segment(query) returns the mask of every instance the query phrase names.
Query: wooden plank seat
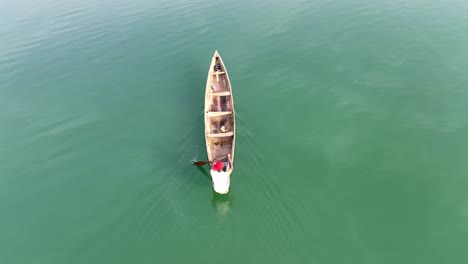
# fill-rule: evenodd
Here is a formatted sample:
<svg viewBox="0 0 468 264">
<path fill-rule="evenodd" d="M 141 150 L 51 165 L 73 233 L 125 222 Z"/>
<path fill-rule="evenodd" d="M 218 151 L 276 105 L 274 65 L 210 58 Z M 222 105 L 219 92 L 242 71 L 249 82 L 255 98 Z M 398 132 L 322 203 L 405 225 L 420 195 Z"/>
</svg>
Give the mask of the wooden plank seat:
<svg viewBox="0 0 468 264">
<path fill-rule="evenodd" d="M 208 117 L 216 117 L 225 115 L 229 115 L 233 113 L 230 111 L 226 111 L 224 112 L 207 112 L 206 115 Z"/>
<path fill-rule="evenodd" d="M 214 96 L 230 96 L 231 94 L 231 92 L 230 91 L 227 91 L 223 92 L 212 92 L 211 95 Z"/>
<path fill-rule="evenodd" d="M 233 136 L 234 134 L 234 132 L 232 131 L 228 132 L 222 133 L 212 133 L 206 135 L 209 137 L 224 137 Z"/>
</svg>

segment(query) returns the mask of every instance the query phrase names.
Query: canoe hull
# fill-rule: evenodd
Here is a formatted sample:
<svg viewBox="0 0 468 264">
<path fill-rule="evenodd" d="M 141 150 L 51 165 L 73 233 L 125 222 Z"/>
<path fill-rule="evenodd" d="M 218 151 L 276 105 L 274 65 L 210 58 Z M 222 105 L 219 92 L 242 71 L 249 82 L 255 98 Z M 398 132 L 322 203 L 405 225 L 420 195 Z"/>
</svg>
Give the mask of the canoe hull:
<svg viewBox="0 0 468 264">
<path fill-rule="evenodd" d="M 230 80 L 225 66 L 221 57 L 217 51 L 215 51 L 209 68 L 205 94 L 205 109 L 204 113 L 205 127 L 205 136 L 207 153 L 209 161 L 220 160 L 227 163 L 227 155 L 231 154 L 232 164 L 234 166 L 235 136 L 235 118 L 234 103 Z"/>
</svg>

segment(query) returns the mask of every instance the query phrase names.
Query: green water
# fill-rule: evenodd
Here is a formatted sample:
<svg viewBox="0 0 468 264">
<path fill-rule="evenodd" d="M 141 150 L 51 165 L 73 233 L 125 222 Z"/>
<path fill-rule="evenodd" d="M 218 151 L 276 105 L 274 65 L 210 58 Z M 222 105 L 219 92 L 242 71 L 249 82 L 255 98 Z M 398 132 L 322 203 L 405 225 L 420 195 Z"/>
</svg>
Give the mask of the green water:
<svg viewBox="0 0 468 264">
<path fill-rule="evenodd" d="M 163 1 L 57 0 L 21 1 L 2 0 L 0 11 L 0 264 L 207 263 L 312 263 L 323 264 L 468 263 L 468 33 L 468 1 L 411 1 L 244 1 Z M 236 161 L 229 196 L 214 194 L 209 177 L 189 162 L 206 159 L 203 130 L 204 90 L 209 63 L 215 49 L 219 50 L 230 73 L 237 113 Z"/>
</svg>

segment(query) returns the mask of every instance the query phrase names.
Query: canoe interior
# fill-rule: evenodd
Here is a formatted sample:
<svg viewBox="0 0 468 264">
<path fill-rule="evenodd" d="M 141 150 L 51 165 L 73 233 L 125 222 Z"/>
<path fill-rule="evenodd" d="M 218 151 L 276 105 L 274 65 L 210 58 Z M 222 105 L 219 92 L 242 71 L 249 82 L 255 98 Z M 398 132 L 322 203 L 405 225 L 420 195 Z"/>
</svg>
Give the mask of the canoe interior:
<svg viewBox="0 0 468 264">
<path fill-rule="evenodd" d="M 223 63 L 219 56 L 214 55 L 210 68 L 207 84 L 205 107 L 205 112 L 225 112 L 225 114 L 218 116 L 205 117 L 205 134 L 218 134 L 222 133 L 235 132 L 233 99 L 231 95 L 212 95 L 212 93 L 229 92 L 231 91 L 230 83 Z M 233 157 L 234 143 L 234 139 L 235 135 L 229 136 L 214 137 L 206 136 L 208 157 L 210 160 L 219 159 L 227 161 L 226 156 L 230 153 Z M 213 67 L 217 64 L 221 67 L 217 74 Z"/>
</svg>

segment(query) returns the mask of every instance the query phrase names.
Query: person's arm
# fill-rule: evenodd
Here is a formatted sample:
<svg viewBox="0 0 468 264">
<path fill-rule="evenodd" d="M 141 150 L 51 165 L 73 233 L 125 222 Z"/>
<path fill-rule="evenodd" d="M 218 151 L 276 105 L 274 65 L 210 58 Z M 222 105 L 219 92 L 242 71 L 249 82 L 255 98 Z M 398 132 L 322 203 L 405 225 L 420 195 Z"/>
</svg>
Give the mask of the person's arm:
<svg viewBox="0 0 468 264">
<path fill-rule="evenodd" d="M 232 159 L 231 154 L 229 154 L 227 155 L 229 166 L 229 171 L 232 171 L 233 167 L 232 163 Z"/>
</svg>

